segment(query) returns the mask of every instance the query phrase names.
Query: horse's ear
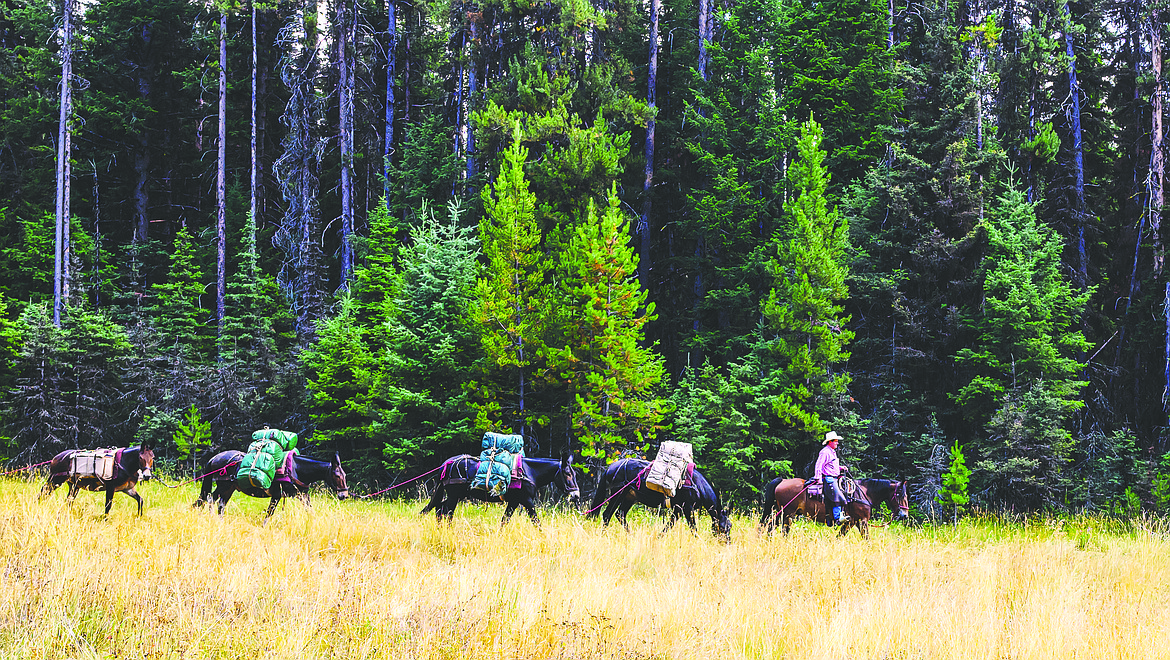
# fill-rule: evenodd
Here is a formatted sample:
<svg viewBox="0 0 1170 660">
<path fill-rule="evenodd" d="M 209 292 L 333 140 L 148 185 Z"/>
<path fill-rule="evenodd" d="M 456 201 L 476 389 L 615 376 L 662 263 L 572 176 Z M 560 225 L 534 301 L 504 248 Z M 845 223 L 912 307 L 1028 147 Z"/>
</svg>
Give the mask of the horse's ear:
<svg viewBox="0 0 1170 660">
<path fill-rule="evenodd" d="M 335 451 L 334 458 L 333 456 L 332 462 L 334 466 L 339 466 L 341 462 L 340 461 L 339 452 Z"/>
</svg>

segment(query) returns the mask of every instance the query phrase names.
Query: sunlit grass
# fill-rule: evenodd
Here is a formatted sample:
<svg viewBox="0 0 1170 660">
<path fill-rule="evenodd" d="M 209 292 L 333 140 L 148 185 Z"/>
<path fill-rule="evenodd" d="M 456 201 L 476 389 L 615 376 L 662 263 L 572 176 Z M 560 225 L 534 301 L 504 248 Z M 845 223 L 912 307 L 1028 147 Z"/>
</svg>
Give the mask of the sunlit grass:
<svg viewBox="0 0 1170 660">
<path fill-rule="evenodd" d="M 733 543 L 725 545 L 711 537 L 705 516 L 695 536 L 683 525 L 660 537 L 661 520 L 652 513 L 634 510 L 630 534 L 563 509 L 545 510 L 538 530 L 520 513 L 501 530 L 499 505 L 461 506 L 450 526 L 417 514 L 423 502 L 338 501 L 318 493 L 310 510 L 290 501 L 261 527 L 266 502 L 236 495 L 224 517 L 189 508 L 197 493 L 194 484 L 170 491 L 156 482 L 138 485 L 147 503 L 144 518 L 136 518 L 134 502 L 119 493 L 110 517 L 102 516 L 102 495 L 82 492 L 71 509 L 64 504 L 64 488 L 42 503 L 35 499 L 41 483 L 0 479 L 0 658 L 24 658 L 1144 658 L 1170 657 L 1170 543 L 1154 520 L 1127 524 L 1089 518 L 1026 523 L 972 518 L 956 526 L 875 528 L 867 541 L 802 522 L 788 536 L 761 537 L 752 518 L 736 517 Z"/>
</svg>

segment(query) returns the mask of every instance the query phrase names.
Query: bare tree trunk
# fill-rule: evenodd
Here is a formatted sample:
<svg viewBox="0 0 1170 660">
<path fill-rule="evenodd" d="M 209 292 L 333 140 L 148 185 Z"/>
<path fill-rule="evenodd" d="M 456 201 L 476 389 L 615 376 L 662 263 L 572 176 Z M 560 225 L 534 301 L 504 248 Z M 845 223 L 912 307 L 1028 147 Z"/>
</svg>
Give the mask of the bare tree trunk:
<svg viewBox="0 0 1170 660">
<path fill-rule="evenodd" d="M 645 159 L 643 197 L 643 207 L 638 229 L 641 235 L 640 271 L 639 275 L 641 284 L 645 289 L 650 287 L 651 256 L 651 240 L 650 219 L 652 203 L 651 194 L 654 171 L 656 93 L 656 83 L 658 64 L 659 38 L 659 20 L 661 0 L 650 0 L 648 90 L 647 97 L 650 116 L 647 123 L 645 147 Z"/>
<path fill-rule="evenodd" d="M 1070 98 L 1072 102 L 1071 117 L 1071 130 L 1073 142 L 1074 170 L 1075 184 L 1074 221 L 1077 231 L 1078 264 L 1076 268 L 1077 286 L 1082 289 L 1089 286 L 1087 255 L 1084 234 L 1085 228 L 1086 208 L 1084 185 L 1083 146 L 1081 124 L 1081 92 L 1077 76 L 1076 58 L 1073 43 L 1071 14 L 1067 1 L 1064 5 L 1066 53 L 1069 59 L 1069 68 L 1068 77 Z"/>
<path fill-rule="evenodd" d="M 476 45 L 478 41 L 478 24 L 482 17 L 482 12 L 468 12 L 470 24 L 470 44 L 468 50 L 468 91 L 466 101 L 465 126 L 466 136 L 465 140 L 466 150 L 466 177 L 469 186 L 476 174 L 475 141 L 471 117 L 472 107 L 477 89 Z"/>
<path fill-rule="evenodd" d="M 226 78 L 227 56 L 226 40 L 227 36 L 227 15 L 221 12 L 219 23 L 219 87 L 218 120 L 217 173 L 216 185 L 217 203 L 217 270 L 216 301 L 217 341 L 222 337 L 224 328 L 226 281 L 226 102 L 227 87 Z"/>
<path fill-rule="evenodd" d="M 701 78 L 706 82 L 709 78 L 708 66 L 709 56 L 707 47 L 708 43 L 709 26 L 711 21 L 710 16 L 712 0 L 699 0 L 698 27 L 699 46 L 698 65 L 698 71 Z"/>
<path fill-rule="evenodd" d="M 383 172 L 384 176 L 384 200 L 389 210 L 390 200 L 391 160 L 394 152 L 395 128 L 394 119 L 397 34 L 395 0 L 387 0 L 388 19 L 386 100 L 385 113 L 385 134 Z"/>
<path fill-rule="evenodd" d="M 356 9 L 349 0 L 339 0 L 337 4 L 336 19 L 339 78 L 339 141 L 341 164 L 341 243 L 340 288 L 347 288 L 353 272 L 353 252 L 352 237 L 354 222 L 353 199 L 353 184 L 354 134 L 353 124 L 354 108 L 354 67 L 352 43 L 355 29 Z"/>
<path fill-rule="evenodd" d="M 253 0 L 251 11 L 251 29 L 252 55 L 250 121 L 250 203 L 249 210 L 252 221 L 252 227 L 256 226 L 257 221 L 259 189 L 258 166 L 259 157 L 258 150 L 258 116 L 257 109 L 258 87 L 258 51 L 257 28 L 258 10 Z M 249 239 L 254 245 L 255 239 L 254 233 Z"/>
<path fill-rule="evenodd" d="M 71 144 L 69 137 L 69 121 L 72 111 L 71 84 L 72 70 L 72 31 L 73 13 L 72 0 L 63 0 L 63 41 L 61 54 L 62 66 L 59 94 L 60 99 L 58 137 L 57 142 L 54 269 L 54 298 L 53 323 L 59 327 L 61 323 L 61 313 L 68 296 L 66 289 L 68 262 L 67 242 L 68 238 L 69 191 Z"/>
<path fill-rule="evenodd" d="M 1149 202 L 1151 229 L 1154 245 L 1154 274 L 1160 276 L 1164 260 L 1164 249 L 1160 232 L 1161 218 L 1164 206 L 1164 177 L 1165 163 L 1163 122 L 1162 37 L 1162 25 L 1159 19 L 1157 9 L 1152 9 L 1151 14 L 1151 57 L 1154 91 L 1152 96 L 1151 147 L 1149 186 Z"/>
</svg>

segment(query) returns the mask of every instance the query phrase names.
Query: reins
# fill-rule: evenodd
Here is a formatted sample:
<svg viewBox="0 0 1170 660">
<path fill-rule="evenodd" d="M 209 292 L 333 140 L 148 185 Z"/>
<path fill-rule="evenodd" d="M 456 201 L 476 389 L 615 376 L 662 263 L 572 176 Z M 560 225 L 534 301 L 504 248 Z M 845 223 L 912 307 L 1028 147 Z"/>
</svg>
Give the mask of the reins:
<svg viewBox="0 0 1170 660">
<path fill-rule="evenodd" d="M 51 463 L 53 459 L 49 459 L 40 463 L 35 464 L 21 467 L 10 470 L 4 472 L 0 472 L 0 476 L 6 475 L 24 470 L 32 469 L 38 467 Z"/>
<path fill-rule="evenodd" d="M 366 495 L 360 496 L 360 499 L 365 499 L 384 493 L 388 491 L 413 482 L 423 478 L 443 468 L 445 463 L 423 474 L 403 482 L 391 486 L 382 490 Z"/>
<path fill-rule="evenodd" d="M 586 515 L 590 514 L 602 507 L 612 499 L 627 488 L 634 483 L 651 467 L 648 465 L 637 473 L 633 479 L 631 480 L 621 488 L 614 491 L 611 495 L 598 505 L 586 511 Z"/>
</svg>

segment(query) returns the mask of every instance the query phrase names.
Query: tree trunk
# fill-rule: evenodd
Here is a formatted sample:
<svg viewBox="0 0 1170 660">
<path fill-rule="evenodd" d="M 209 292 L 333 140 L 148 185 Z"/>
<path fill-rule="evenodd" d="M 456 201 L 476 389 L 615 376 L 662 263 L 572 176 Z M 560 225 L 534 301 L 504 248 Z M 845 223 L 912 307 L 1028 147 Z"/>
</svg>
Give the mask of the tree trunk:
<svg viewBox="0 0 1170 660">
<path fill-rule="evenodd" d="M 65 290 L 66 271 L 68 267 L 66 244 L 68 237 L 66 226 L 69 210 L 68 180 L 70 176 L 69 165 L 71 154 L 69 135 L 69 120 L 72 110 L 71 87 L 72 65 L 72 0 L 65 0 L 63 4 L 63 41 L 61 54 L 62 66 L 59 94 L 59 120 L 57 146 L 56 179 L 54 270 L 54 295 L 53 324 L 59 327 L 61 323 L 61 313 L 67 297 Z"/>
<path fill-rule="evenodd" d="M 1078 260 L 1076 268 L 1077 287 L 1083 289 L 1089 286 L 1087 257 L 1084 233 L 1085 229 L 1086 209 L 1084 186 L 1083 148 L 1081 124 L 1081 92 L 1077 77 L 1076 55 L 1073 47 L 1072 24 L 1071 13 L 1067 1 L 1064 6 L 1066 53 L 1069 59 L 1069 70 L 1068 74 L 1069 92 L 1072 104 L 1070 121 L 1073 144 L 1074 170 L 1074 198 L 1073 220 L 1077 233 L 1077 242 Z"/>
<path fill-rule="evenodd" d="M 216 223 L 217 233 L 217 271 L 216 302 L 217 340 L 222 338 L 224 326 L 226 282 L 226 123 L 227 85 L 226 81 L 227 51 L 226 45 L 227 35 L 227 15 L 221 12 L 219 23 L 219 90 L 218 115 L 217 176 L 216 183 L 217 205 Z"/>
<path fill-rule="evenodd" d="M 352 46 L 356 27 L 356 7 L 348 0 L 342 0 L 337 3 L 337 43 L 339 74 L 339 141 L 341 164 L 341 243 L 340 288 L 347 288 L 353 272 L 353 251 L 352 236 L 354 223 L 353 188 L 354 130 L 353 126 L 354 108 L 354 55 Z"/>
<path fill-rule="evenodd" d="M 1151 149 L 1149 187 L 1149 205 L 1151 233 L 1154 241 L 1154 271 L 1156 276 L 1160 276 L 1164 260 L 1164 250 L 1160 233 L 1161 217 L 1164 206 L 1164 177 L 1165 163 L 1163 121 L 1162 38 L 1162 28 L 1156 8 L 1151 10 L 1151 60 L 1153 76 L 1153 88 L 1151 116 Z"/>
<path fill-rule="evenodd" d="M 472 106 L 477 89 L 476 45 L 478 41 L 478 24 L 482 17 L 482 13 L 469 12 L 470 30 L 470 44 L 468 50 L 468 91 L 465 103 L 466 107 L 465 115 L 466 177 L 470 192 L 470 183 L 476 175 L 475 144 L 474 134 L 471 117 Z"/>
<path fill-rule="evenodd" d="M 640 271 L 639 275 L 642 287 L 650 288 L 651 254 L 651 240 L 650 219 L 652 203 L 651 194 L 654 171 L 656 93 L 656 82 L 658 66 L 660 0 L 651 0 L 650 6 L 648 88 L 647 99 L 650 112 L 646 130 L 643 199 L 643 207 L 638 229 L 641 235 Z"/>
<path fill-rule="evenodd" d="M 706 82 L 709 78 L 708 65 L 709 57 L 707 48 L 708 42 L 708 34 L 710 19 L 711 4 L 712 0 L 699 0 L 698 27 L 699 46 L 698 65 L 698 71 L 701 78 Z"/>
<path fill-rule="evenodd" d="M 250 203 L 249 210 L 252 221 L 252 227 L 257 226 L 259 187 L 258 174 L 259 170 L 258 137 L 258 115 L 257 110 L 258 88 L 258 51 L 257 28 L 258 10 L 253 0 L 251 15 L 252 67 L 251 73 L 250 136 Z M 256 238 L 254 234 L 248 238 L 254 244 Z"/>
<path fill-rule="evenodd" d="M 394 151 L 395 129 L 394 121 L 397 33 L 395 0 L 387 0 L 388 23 L 387 58 L 384 157 L 383 167 L 384 183 L 384 201 L 389 210 L 390 200 L 391 161 Z"/>
</svg>

